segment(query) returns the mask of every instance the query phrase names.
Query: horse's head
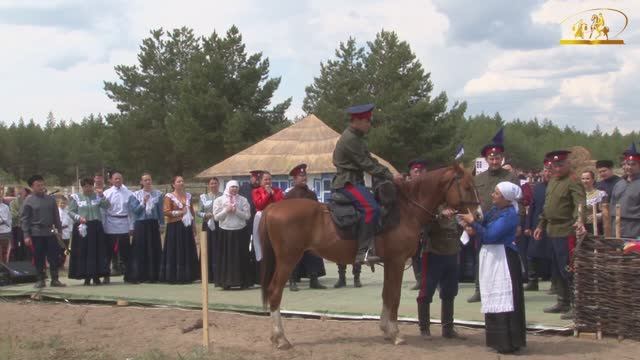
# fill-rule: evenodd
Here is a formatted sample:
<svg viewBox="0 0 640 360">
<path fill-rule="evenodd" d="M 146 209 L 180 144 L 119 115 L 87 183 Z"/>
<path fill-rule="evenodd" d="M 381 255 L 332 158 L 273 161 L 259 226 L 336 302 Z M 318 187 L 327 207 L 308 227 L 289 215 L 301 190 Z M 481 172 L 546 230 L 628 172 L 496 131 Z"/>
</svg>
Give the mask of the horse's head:
<svg viewBox="0 0 640 360">
<path fill-rule="evenodd" d="M 480 204 L 479 198 L 474 183 L 473 178 L 470 173 L 463 168 L 461 164 L 457 163 L 449 167 L 443 175 L 440 181 L 440 188 L 444 190 L 444 196 L 447 206 L 462 212 L 471 211 L 475 213 Z"/>
</svg>

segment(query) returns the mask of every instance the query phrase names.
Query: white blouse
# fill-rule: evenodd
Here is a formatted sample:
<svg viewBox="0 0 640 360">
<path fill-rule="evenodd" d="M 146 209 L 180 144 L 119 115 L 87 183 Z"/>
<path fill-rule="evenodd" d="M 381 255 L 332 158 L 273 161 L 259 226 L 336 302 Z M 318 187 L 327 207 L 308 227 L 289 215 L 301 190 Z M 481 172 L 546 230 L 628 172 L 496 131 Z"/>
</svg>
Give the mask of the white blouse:
<svg viewBox="0 0 640 360">
<path fill-rule="evenodd" d="M 246 198 L 240 195 L 238 195 L 231 197 L 226 194 L 215 199 L 213 205 L 213 215 L 215 220 L 219 222 L 219 228 L 226 230 L 238 230 L 244 228 L 248 219 L 251 217 L 251 213 L 249 204 Z M 232 201 L 235 202 L 236 210 L 234 213 L 228 213 L 227 208 Z"/>
</svg>

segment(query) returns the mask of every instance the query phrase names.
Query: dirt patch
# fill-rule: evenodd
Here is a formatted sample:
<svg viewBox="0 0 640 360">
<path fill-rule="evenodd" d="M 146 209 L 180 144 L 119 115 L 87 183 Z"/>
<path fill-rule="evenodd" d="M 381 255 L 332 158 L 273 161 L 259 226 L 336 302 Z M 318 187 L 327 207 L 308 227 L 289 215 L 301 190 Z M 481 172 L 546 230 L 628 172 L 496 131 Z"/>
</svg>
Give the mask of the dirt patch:
<svg viewBox="0 0 640 360">
<path fill-rule="evenodd" d="M 217 312 L 210 312 L 210 334 L 213 341 L 211 354 L 206 354 L 201 350 L 202 328 L 183 333 L 183 329 L 193 325 L 200 319 L 200 312 L 168 308 L 142 308 L 93 305 L 74 305 L 55 303 L 35 303 L 26 301 L 0 303 L 0 359 L 66 359 L 101 360 L 124 359 L 156 360 L 173 359 L 425 359 L 455 359 L 473 356 L 473 360 L 508 358 L 513 356 L 500 356 L 484 346 L 484 331 L 457 327 L 467 340 L 445 340 L 441 338 L 439 325 L 432 325 L 432 338 L 424 339 L 418 336 L 417 325 L 403 324 L 400 329 L 407 339 L 408 345 L 394 346 L 384 340 L 375 322 L 292 319 L 284 319 L 285 332 L 295 348 L 288 351 L 274 350 L 269 341 L 270 319 L 266 317 Z M 601 341 L 568 337 L 529 334 L 527 348 L 517 355 L 519 359 L 635 359 L 640 352 L 640 343 L 632 341 L 617 342 L 614 338 Z"/>
</svg>

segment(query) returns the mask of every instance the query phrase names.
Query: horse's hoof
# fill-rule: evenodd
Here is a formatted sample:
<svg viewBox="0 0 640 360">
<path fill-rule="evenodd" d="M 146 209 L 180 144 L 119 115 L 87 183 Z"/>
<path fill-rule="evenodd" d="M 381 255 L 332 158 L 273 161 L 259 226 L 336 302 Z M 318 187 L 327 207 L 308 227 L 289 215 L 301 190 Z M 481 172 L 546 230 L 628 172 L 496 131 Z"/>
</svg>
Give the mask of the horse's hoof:
<svg viewBox="0 0 640 360">
<path fill-rule="evenodd" d="M 406 340 L 403 338 L 399 336 L 398 335 L 394 341 L 394 345 L 404 345 L 406 344 Z"/>
<path fill-rule="evenodd" d="M 292 347 L 291 343 L 287 340 L 286 339 L 282 339 L 284 340 L 278 344 L 277 347 L 278 350 L 288 350 L 292 348 Z"/>
</svg>

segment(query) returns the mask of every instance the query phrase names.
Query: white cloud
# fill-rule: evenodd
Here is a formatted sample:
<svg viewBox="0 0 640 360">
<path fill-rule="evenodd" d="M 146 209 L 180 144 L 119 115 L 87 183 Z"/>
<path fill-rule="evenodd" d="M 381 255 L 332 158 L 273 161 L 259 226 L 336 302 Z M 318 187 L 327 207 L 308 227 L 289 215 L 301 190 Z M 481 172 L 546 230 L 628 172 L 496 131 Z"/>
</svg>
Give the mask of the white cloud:
<svg viewBox="0 0 640 360">
<path fill-rule="evenodd" d="M 319 72 L 319 63 L 332 57 L 339 42 L 354 36 L 360 44 L 372 40 L 381 29 L 397 31 L 400 39 L 408 42 L 426 70 L 431 72 L 436 92 L 447 91 L 451 100 L 469 100 L 469 114 L 499 112 L 507 119 L 541 117 L 590 131 L 599 123 L 603 129 L 634 129 L 633 123 L 640 115 L 634 93 L 640 78 L 638 44 L 640 36 L 640 2 L 629 0 L 615 1 L 606 5 L 624 10 L 632 20 L 624 36 L 627 45 L 620 47 L 561 47 L 557 45 L 560 18 L 586 8 L 603 6 L 602 1 L 551 0 L 522 3 L 491 0 L 484 2 L 466 2 L 451 0 L 402 0 L 393 2 L 381 0 L 325 0 L 262 2 L 255 0 L 237 0 L 231 3 L 203 1 L 93 1 L 89 4 L 82 0 L 28 1 L 0 0 L 0 48 L 4 49 L 0 61 L 1 95 L 0 121 L 15 121 L 21 116 L 43 122 L 48 111 L 53 111 L 58 118 L 79 120 L 90 113 L 116 111 L 115 106 L 104 93 L 103 82 L 116 80 L 114 65 L 135 64 L 139 45 L 152 29 L 188 26 L 198 35 L 208 35 L 215 30 L 221 34 L 234 24 L 239 26 L 249 53 L 261 51 L 271 62 L 271 76 L 282 76 L 282 83 L 274 98 L 275 103 L 292 96 L 294 102 L 287 115 L 300 115 L 305 88 Z"/>
</svg>

